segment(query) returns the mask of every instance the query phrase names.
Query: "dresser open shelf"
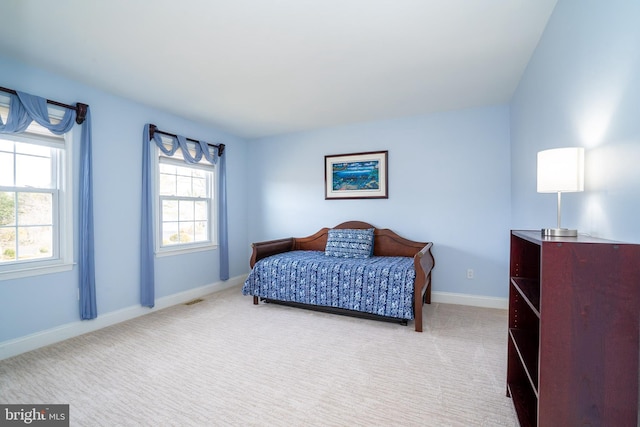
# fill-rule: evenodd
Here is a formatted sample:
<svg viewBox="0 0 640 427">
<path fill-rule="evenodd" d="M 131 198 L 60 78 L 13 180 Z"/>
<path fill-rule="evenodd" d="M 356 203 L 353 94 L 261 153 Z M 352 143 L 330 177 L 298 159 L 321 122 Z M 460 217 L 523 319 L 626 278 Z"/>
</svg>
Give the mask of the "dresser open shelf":
<svg viewBox="0 0 640 427">
<path fill-rule="evenodd" d="M 521 426 L 547 426 L 594 425 L 637 426 L 640 418 L 638 412 L 640 348 L 640 245 L 629 244 L 582 236 L 567 238 L 542 237 L 541 231 L 512 231 L 510 257 L 507 395 L 511 398 Z"/>
</svg>

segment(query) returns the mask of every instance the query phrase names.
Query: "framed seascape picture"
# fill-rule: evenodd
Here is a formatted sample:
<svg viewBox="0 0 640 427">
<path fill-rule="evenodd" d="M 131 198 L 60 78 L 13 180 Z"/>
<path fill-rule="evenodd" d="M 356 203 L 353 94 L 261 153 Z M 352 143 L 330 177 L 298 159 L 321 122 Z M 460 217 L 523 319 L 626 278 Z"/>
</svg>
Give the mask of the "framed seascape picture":
<svg viewBox="0 0 640 427">
<path fill-rule="evenodd" d="M 371 198 L 388 198 L 388 171 L 387 167 L 388 151 L 355 153 L 325 156 L 325 199 L 348 199 Z"/>
</svg>

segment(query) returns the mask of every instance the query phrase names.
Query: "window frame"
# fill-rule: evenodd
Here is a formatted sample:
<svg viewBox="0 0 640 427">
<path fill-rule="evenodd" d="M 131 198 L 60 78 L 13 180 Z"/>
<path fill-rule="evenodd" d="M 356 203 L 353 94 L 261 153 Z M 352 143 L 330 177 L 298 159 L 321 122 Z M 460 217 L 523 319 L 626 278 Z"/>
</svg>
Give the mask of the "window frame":
<svg viewBox="0 0 640 427">
<path fill-rule="evenodd" d="M 52 257 L 42 259 L 20 260 L 0 264 L 0 281 L 68 271 L 72 269 L 75 263 L 73 258 L 74 244 L 73 204 L 74 200 L 73 186 L 74 142 L 75 127 L 62 136 L 48 135 L 26 131 L 19 134 L 0 134 L 1 139 L 22 143 L 49 147 L 55 149 L 52 158 L 52 175 L 55 181 L 52 189 L 32 189 L 25 187 L 23 192 L 43 192 L 52 194 Z M 59 119 L 63 117 L 64 111 L 54 108 L 49 108 L 50 117 Z M 0 99 L 0 105 L 4 107 L 9 105 Z M 21 187 L 2 187 L 3 191 L 9 188 L 19 189 Z"/>
<path fill-rule="evenodd" d="M 218 167 L 207 162 L 204 158 L 197 164 L 189 164 L 184 161 L 180 147 L 172 157 L 164 154 L 157 145 L 153 144 L 152 166 L 154 171 L 153 188 L 154 201 L 153 206 L 154 228 L 154 248 L 155 256 L 159 257 L 212 250 L 218 248 L 218 224 L 217 193 Z M 208 240 L 203 242 L 180 243 L 169 245 L 162 245 L 162 224 L 162 200 L 169 200 L 202 200 L 202 198 L 183 196 L 165 196 L 160 194 L 160 163 L 188 168 L 205 170 L 208 174 L 207 185 L 209 189 L 209 197 L 207 198 L 209 205 L 207 222 Z"/>
</svg>

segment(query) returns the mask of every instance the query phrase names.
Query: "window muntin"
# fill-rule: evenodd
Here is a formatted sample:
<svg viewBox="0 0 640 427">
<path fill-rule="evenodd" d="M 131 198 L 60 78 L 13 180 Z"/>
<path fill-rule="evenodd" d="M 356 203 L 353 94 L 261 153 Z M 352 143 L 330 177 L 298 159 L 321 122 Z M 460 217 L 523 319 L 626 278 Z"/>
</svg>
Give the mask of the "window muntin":
<svg viewBox="0 0 640 427">
<path fill-rule="evenodd" d="M 203 160 L 197 164 L 189 164 L 185 163 L 179 150 L 171 157 L 166 156 L 156 147 L 157 157 L 157 216 L 157 238 L 156 249 L 159 253 L 171 251 L 210 248 L 216 245 L 214 221 L 215 215 L 214 201 L 215 197 L 214 191 L 215 171 L 214 166 Z"/>
</svg>

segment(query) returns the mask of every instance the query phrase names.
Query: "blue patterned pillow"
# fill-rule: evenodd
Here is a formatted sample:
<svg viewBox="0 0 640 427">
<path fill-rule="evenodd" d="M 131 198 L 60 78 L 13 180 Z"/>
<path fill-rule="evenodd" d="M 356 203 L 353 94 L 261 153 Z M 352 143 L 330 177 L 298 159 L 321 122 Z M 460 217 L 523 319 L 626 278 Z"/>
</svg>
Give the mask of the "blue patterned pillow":
<svg viewBox="0 0 640 427">
<path fill-rule="evenodd" d="M 368 258 L 373 254 L 374 234 L 374 228 L 368 229 L 329 229 L 325 253 L 326 256 L 330 256 L 348 258 Z"/>
</svg>

